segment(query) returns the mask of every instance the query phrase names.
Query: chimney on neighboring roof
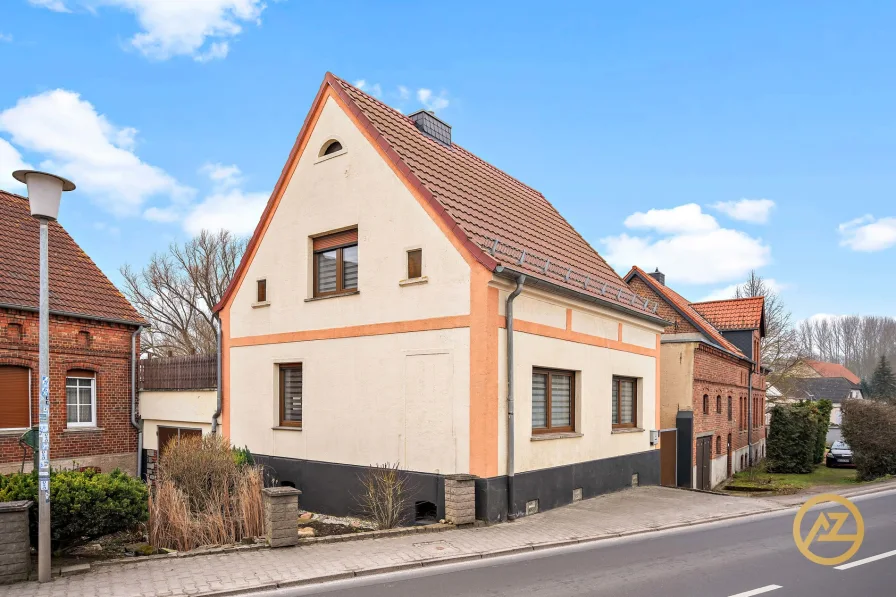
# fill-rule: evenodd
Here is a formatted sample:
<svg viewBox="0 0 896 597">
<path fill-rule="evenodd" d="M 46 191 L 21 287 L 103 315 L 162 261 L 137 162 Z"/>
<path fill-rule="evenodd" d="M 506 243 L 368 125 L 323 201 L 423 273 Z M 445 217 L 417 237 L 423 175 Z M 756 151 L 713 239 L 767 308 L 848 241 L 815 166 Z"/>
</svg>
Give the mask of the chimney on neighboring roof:
<svg viewBox="0 0 896 597">
<path fill-rule="evenodd" d="M 436 117 L 433 111 L 420 110 L 408 116 L 415 124 L 417 129 L 427 136 L 442 144 L 450 147 L 452 145 L 451 138 L 451 126 Z"/>
<path fill-rule="evenodd" d="M 656 280 L 656 281 L 665 286 L 665 275 L 656 268 L 654 273 L 650 273 L 648 274 Z"/>
</svg>

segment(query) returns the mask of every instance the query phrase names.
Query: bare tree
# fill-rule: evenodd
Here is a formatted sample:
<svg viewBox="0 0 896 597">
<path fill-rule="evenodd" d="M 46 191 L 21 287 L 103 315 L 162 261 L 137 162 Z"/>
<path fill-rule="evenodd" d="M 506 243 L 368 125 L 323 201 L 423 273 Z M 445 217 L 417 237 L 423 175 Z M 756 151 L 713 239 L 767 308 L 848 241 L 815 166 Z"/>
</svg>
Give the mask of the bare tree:
<svg viewBox="0 0 896 597">
<path fill-rule="evenodd" d="M 803 353 L 800 338 L 793 326 L 791 313 L 786 307 L 777 292 L 771 289 L 762 277 L 752 270 L 748 280 L 736 289 L 735 298 L 742 298 L 762 296 L 765 300 L 766 335 L 761 342 L 762 365 L 770 370 L 766 381 L 780 388 L 787 385 L 795 367 Z"/>
<path fill-rule="evenodd" d="M 870 379 L 881 355 L 892 355 L 896 355 L 896 318 L 890 317 L 849 315 L 829 318 L 818 318 L 801 322 L 798 330 L 799 342 L 803 353 L 819 360 L 843 364 L 862 379 Z M 891 365 L 896 365 L 890 356 Z"/>
<path fill-rule="evenodd" d="M 157 357 L 215 353 L 216 349 L 216 334 L 211 309 L 220 301 L 236 270 L 247 244 L 246 239 L 236 237 L 227 231 L 211 232 L 203 230 L 199 235 L 181 245 L 172 243 L 166 253 L 156 253 L 142 270 L 136 271 L 126 263 L 120 270 L 125 282 L 124 293 L 134 306 L 150 323 L 151 327 L 142 336 L 141 343 L 144 353 Z"/>
</svg>

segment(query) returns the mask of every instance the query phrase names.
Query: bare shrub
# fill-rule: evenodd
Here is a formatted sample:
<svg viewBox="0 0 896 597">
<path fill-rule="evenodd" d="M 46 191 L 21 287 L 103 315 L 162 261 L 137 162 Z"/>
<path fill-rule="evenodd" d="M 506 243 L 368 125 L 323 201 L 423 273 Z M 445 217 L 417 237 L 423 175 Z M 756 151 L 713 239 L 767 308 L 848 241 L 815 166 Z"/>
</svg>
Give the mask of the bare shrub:
<svg viewBox="0 0 896 597">
<path fill-rule="evenodd" d="M 153 546 L 185 551 L 204 545 L 219 545 L 236 543 L 247 537 L 257 537 L 264 533 L 264 524 L 262 494 L 263 480 L 262 472 L 257 466 L 238 465 L 228 441 L 216 435 L 182 438 L 169 443 L 159 464 L 158 484 L 152 489 L 150 501 L 150 542 Z"/>
<path fill-rule="evenodd" d="M 361 493 L 356 497 L 361 515 L 370 520 L 381 530 L 394 528 L 406 521 L 407 513 L 410 502 L 410 491 L 408 475 L 400 470 L 398 464 L 383 463 L 375 465 L 369 468 L 360 478 L 362 489 Z"/>
</svg>

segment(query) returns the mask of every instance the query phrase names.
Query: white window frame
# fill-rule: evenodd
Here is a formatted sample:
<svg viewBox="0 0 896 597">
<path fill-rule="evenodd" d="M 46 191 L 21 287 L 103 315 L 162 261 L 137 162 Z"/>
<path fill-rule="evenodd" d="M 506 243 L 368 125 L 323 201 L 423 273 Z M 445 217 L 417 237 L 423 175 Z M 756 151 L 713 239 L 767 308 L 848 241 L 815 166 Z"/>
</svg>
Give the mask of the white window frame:
<svg viewBox="0 0 896 597">
<path fill-rule="evenodd" d="M 66 381 L 65 385 L 66 391 L 66 425 L 68 428 L 89 427 L 97 427 L 97 422 L 96 375 L 92 377 L 86 377 L 66 375 Z M 69 388 L 68 379 L 91 380 L 91 422 L 69 422 L 67 414 L 68 410 L 67 389 Z"/>
</svg>

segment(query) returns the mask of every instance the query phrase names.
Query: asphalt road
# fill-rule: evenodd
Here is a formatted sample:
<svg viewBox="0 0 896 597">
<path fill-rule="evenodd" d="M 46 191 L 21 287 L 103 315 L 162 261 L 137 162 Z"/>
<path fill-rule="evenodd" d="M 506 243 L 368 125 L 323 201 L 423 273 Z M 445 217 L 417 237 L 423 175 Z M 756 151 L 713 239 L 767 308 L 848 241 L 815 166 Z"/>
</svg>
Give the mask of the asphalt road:
<svg viewBox="0 0 896 597">
<path fill-rule="evenodd" d="M 840 570 L 812 563 L 799 553 L 791 534 L 795 511 L 755 516 L 735 522 L 726 522 L 485 560 L 415 570 L 313 586 L 267 592 L 266 597 L 297 597 L 307 595 L 325 595 L 332 597 L 424 596 L 429 597 L 505 596 L 524 597 L 609 596 L 632 597 L 751 597 L 758 594 L 773 597 L 859 597 L 896 596 L 896 491 L 855 498 L 865 522 L 865 539 L 858 553 L 849 561 L 854 567 Z M 815 554 L 834 556 L 846 551 L 843 543 L 812 544 Z M 821 511 L 817 509 L 804 519 L 804 535 Z M 861 560 L 893 552 L 887 557 L 857 565 Z M 855 527 L 850 521 L 840 533 L 852 533 Z M 838 507 L 827 507 L 826 512 L 844 511 Z"/>
</svg>

